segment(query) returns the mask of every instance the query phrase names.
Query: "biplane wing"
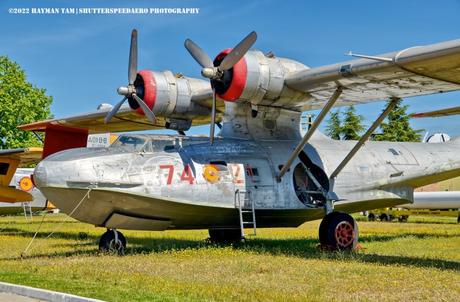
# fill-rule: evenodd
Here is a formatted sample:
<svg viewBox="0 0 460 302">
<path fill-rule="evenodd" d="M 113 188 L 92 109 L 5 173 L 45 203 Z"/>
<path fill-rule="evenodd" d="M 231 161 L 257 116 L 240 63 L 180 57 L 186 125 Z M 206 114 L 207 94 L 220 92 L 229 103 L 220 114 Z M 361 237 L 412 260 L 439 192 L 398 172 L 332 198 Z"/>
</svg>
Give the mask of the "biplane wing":
<svg viewBox="0 0 460 302">
<path fill-rule="evenodd" d="M 19 182 L 19 189 L 10 186 L 11 181 L 16 171 L 17 167 L 21 164 L 28 164 L 41 161 L 43 149 L 36 147 L 31 148 L 20 148 L 16 149 L 0 150 L 0 202 L 6 202 L 13 203 L 18 202 L 33 201 L 33 196 L 29 193 L 33 188 L 33 184 L 31 179 L 27 176 L 23 177 Z"/>
</svg>

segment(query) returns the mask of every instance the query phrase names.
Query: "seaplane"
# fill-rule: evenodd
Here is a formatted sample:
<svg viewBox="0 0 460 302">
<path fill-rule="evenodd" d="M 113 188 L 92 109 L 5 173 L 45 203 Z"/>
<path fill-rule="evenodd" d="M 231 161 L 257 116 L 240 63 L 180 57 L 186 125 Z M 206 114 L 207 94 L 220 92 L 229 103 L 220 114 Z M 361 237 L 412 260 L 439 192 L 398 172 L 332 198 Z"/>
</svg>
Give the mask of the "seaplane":
<svg viewBox="0 0 460 302">
<path fill-rule="evenodd" d="M 119 229 L 138 230 L 209 229 L 209 240 L 219 243 L 237 241 L 256 234 L 258 228 L 275 227 L 296 227 L 307 221 L 321 219 L 318 233 L 320 245 L 328 250 L 352 250 L 357 246 L 358 226 L 351 213 L 413 202 L 414 188 L 430 184 L 460 175 L 460 141 L 436 144 L 367 141 L 399 100 L 416 96 L 460 90 L 460 40 L 409 48 L 376 56 L 350 53 L 352 60 L 325 66 L 309 67 L 300 62 L 252 49 L 258 35 L 253 31 L 233 48 L 224 50 L 213 59 L 191 39 L 185 39 L 185 48 L 200 66 L 203 80 L 168 71 L 138 70 L 137 30 L 132 30 L 128 69 L 128 85 L 119 87 L 117 92 L 124 98 L 114 106 L 107 105 L 88 113 L 42 121 L 20 126 L 23 130 L 45 132 L 43 159 L 34 170 L 33 181 L 43 194 L 61 210 L 77 220 L 108 229 L 99 240 L 99 250 L 124 252 L 127 240 Z M 332 107 L 354 105 L 387 100 L 387 106 L 358 141 L 338 141 L 327 138 L 318 131 L 318 127 Z M 95 133 L 140 131 L 149 129 L 169 129 L 177 131 L 177 135 L 123 134 L 108 148 L 85 148 L 88 134 Z M 308 131 L 302 136 L 299 125 L 302 111 L 320 110 Z M 210 124 L 210 138 L 185 135 L 192 125 Z"/>
</svg>

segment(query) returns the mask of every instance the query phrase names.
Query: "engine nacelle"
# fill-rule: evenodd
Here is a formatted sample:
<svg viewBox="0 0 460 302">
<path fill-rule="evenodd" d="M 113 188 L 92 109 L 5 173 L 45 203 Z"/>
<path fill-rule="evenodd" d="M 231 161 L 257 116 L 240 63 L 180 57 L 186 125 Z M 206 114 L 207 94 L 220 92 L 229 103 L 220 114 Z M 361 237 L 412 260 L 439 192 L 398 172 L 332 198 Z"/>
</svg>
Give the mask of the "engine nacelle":
<svg viewBox="0 0 460 302">
<path fill-rule="evenodd" d="M 289 59 L 276 57 L 263 54 L 261 51 L 253 50 L 247 53 L 244 57 L 229 70 L 225 72 L 222 81 L 214 81 L 213 84 L 219 97 L 229 102 L 240 101 L 248 101 L 255 105 L 260 104 L 270 104 L 274 101 L 284 97 L 295 98 L 299 93 L 289 88 L 285 85 L 285 77 L 289 74 L 298 71 L 308 69 L 308 67 L 298 62 Z M 226 49 L 219 54 L 214 61 L 214 65 L 218 66 L 220 63 L 232 49 Z"/>
<path fill-rule="evenodd" d="M 157 115 L 168 117 L 169 116 L 178 116 L 190 114 L 201 114 L 200 109 L 196 105 L 191 102 L 193 92 L 209 89 L 209 82 L 197 79 L 174 75 L 171 71 L 167 71 L 159 72 L 147 70 L 143 70 L 138 72 L 134 85 L 136 88 L 136 93 L 147 105 Z M 131 109 L 135 110 L 142 115 L 144 114 L 135 100 L 129 99 L 129 104 Z"/>
</svg>

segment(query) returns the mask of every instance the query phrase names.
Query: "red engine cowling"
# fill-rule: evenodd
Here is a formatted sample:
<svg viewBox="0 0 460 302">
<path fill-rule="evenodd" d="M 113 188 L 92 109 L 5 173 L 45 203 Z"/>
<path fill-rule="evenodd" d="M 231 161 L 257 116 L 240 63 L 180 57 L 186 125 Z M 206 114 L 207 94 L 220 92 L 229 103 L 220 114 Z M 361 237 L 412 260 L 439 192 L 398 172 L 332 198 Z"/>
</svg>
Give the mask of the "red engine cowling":
<svg viewBox="0 0 460 302">
<path fill-rule="evenodd" d="M 298 62 L 288 59 L 264 55 L 262 52 L 253 50 L 248 52 L 244 57 L 229 70 L 225 71 L 221 81 L 214 80 L 212 83 L 218 96 L 228 102 L 243 101 L 248 101 L 254 104 L 258 104 L 268 102 L 279 99 L 289 88 L 285 87 L 284 80 L 287 74 L 308 68 L 308 67 Z M 215 66 L 219 65 L 231 49 L 226 49 L 217 56 L 214 61 Z"/>
<path fill-rule="evenodd" d="M 213 85 L 215 88 L 218 96 L 226 101 L 232 102 L 237 100 L 242 94 L 246 85 L 247 75 L 247 66 L 245 57 L 244 57 L 236 63 L 233 68 L 226 72 L 222 81 L 213 81 Z M 226 56 L 228 54 L 231 52 L 231 49 L 225 49 L 215 58 L 214 63 L 215 66 L 219 65 Z"/>
<path fill-rule="evenodd" d="M 143 70 L 138 72 L 137 77 L 134 84 L 136 88 L 138 96 L 145 102 L 150 109 L 154 107 L 157 95 L 157 86 L 155 77 L 153 72 L 147 70 Z M 129 104 L 131 109 L 135 110 L 140 114 L 144 114 L 142 110 L 138 104 L 131 99 L 129 99 Z"/>
</svg>

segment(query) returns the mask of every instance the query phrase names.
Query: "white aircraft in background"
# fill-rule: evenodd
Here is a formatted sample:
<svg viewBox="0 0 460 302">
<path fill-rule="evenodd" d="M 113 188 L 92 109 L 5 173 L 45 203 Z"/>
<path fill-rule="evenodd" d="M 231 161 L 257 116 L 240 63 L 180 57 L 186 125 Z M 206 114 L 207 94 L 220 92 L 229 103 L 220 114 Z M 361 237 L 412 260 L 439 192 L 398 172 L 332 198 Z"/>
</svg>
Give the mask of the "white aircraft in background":
<svg viewBox="0 0 460 302">
<path fill-rule="evenodd" d="M 414 203 L 402 205 L 401 208 L 414 209 L 460 209 L 460 177 L 455 178 L 417 188 L 414 193 Z M 450 116 L 460 114 L 460 106 L 443 109 L 420 113 L 411 114 L 411 118 L 430 118 Z M 460 141 L 460 136 L 452 139 L 448 134 L 442 133 L 434 133 L 425 137 L 424 141 L 427 143 L 442 143 L 450 141 Z"/>
</svg>

